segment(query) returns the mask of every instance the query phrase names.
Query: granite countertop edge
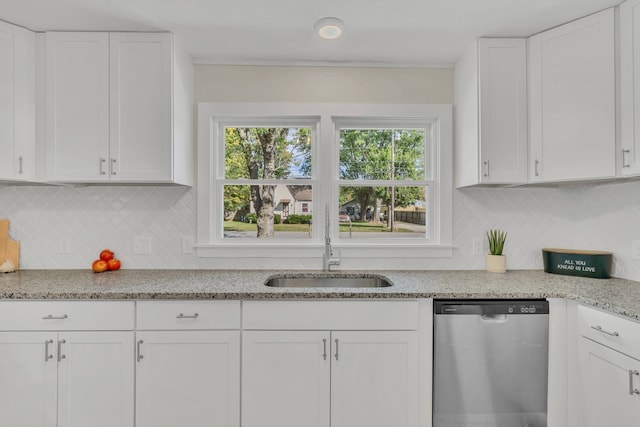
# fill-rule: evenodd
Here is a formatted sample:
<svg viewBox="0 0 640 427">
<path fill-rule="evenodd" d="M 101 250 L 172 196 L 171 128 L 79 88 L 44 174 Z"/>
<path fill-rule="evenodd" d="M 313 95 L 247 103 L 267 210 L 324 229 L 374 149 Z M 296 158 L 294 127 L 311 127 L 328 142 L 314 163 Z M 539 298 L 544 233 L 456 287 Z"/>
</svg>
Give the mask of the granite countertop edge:
<svg viewBox="0 0 640 427">
<path fill-rule="evenodd" d="M 640 282 L 623 279 L 595 279 L 549 274 L 539 270 L 514 270 L 501 275 L 480 270 L 358 271 L 337 271 L 330 274 L 361 276 L 381 275 L 387 277 L 394 285 L 388 288 L 270 288 L 264 285 L 269 277 L 303 274 L 308 275 L 325 275 L 320 271 L 260 270 L 125 270 L 95 274 L 88 270 L 23 270 L 0 275 L 0 300 L 160 300 L 205 299 L 226 300 L 340 299 L 416 299 L 420 298 L 485 299 L 564 298 L 640 321 Z"/>
</svg>

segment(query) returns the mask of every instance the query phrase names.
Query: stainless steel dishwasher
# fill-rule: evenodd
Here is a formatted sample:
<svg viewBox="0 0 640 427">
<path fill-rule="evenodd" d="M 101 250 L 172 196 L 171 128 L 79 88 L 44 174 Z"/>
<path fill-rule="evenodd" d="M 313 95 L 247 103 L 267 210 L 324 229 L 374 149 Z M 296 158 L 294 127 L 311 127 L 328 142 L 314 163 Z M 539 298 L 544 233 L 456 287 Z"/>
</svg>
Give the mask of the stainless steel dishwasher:
<svg viewBox="0 0 640 427">
<path fill-rule="evenodd" d="M 548 330 L 548 301 L 541 300 L 435 300 L 434 304 L 433 427 L 547 427 Z"/>
</svg>

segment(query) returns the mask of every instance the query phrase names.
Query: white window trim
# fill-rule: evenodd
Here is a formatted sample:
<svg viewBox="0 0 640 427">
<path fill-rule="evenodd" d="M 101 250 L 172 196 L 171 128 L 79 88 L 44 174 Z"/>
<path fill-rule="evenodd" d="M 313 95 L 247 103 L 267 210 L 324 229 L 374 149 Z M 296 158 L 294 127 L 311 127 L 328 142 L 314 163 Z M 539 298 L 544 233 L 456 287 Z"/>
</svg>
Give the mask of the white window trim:
<svg viewBox="0 0 640 427">
<path fill-rule="evenodd" d="M 336 130 L 335 120 L 355 119 L 364 120 L 379 118 L 388 123 L 395 118 L 433 120 L 436 135 L 432 145 L 434 151 L 433 178 L 437 185 L 432 189 L 430 220 L 434 222 L 432 243 L 419 239 L 399 239 L 402 241 L 375 241 L 349 242 L 338 238 L 337 217 L 332 219 L 331 236 L 334 248 L 340 250 L 341 264 L 333 269 L 392 268 L 406 269 L 418 259 L 429 257 L 452 257 L 452 107 L 448 104 L 341 104 L 321 103 L 317 104 L 295 103 L 199 103 L 198 108 L 197 205 L 197 237 L 196 252 L 198 257 L 226 258 L 229 268 L 253 268 L 256 264 L 247 260 L 271 261 L 267 267 L 278 268 L 321 269 L 324 250 L 324 224 L 313 227 L 312 238 L 304 241 L 284 240 L 265 242 L 246 241 L 229 243 L 215 237 L 220 230 L 212 226 L 222 210 L 216 194 L 216 180 L 220 178 L 220 159 L 219 144 L 213 143 L 218 136 L 219 124 L 248 119 L 253 123 L 259 123 L 259 118 L 282 118 L 290 122 L 309 122 L 319 119 L 316 142 L 312 147 L 312 180 L 295 180 L 301 184 L 313 184 L 313 211 L 317 218 L 324 218 L 324 203 L 329 200 L 330 212 L 337 212 L 338 176 L 332 169 L 318 165 L 337 165 L 339 153 L 335 140 Z M 265 262 L 257 263 L 266 266 Z"/>
</svg>

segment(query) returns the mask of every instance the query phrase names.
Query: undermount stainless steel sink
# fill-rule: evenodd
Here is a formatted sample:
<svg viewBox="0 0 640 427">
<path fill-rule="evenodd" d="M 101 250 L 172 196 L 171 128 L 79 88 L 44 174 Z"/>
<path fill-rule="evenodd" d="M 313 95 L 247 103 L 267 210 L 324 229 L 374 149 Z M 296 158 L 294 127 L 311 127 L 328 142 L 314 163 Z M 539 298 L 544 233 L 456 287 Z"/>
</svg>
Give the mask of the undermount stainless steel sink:
<svg viewBox="0 0 640 427">
<path fill-rule="evenodd" d="M 308 274 L 310 275 L 290 276 L 275 276 L 268 279 L 265 283 L 266 286 L 274 287 L 317 288 L 326 288 L 330 287 L 341 288 L 382 288 L 392 286 L 392 284 L 386 277 L 377 275 L 375 276 L 369 275 L 365 276 L 359 275 L 328 275 Z"/>
</svg>

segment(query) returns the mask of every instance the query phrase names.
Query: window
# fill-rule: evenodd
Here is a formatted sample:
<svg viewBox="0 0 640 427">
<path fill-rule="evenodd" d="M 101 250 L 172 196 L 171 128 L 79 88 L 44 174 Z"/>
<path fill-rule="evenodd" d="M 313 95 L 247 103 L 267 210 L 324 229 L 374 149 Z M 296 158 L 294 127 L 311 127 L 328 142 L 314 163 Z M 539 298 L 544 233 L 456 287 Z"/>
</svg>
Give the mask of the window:
<svg viewBox="0 0 640 427">
<path fill-rule="evenodd" d="M 199 256 L 223 256 L 229 258 L 278 258 L 300 261 L 292 265 L 320 265 L 326 235 L 340 248 L 342 259 L 356 253 L 358 258 L 374 260 L 379 256 L 385 259 L 451 255 L 451 107 L 447 105 L 265 104 L 228 104 L 207 103 L 199 105 L 197 247 Z"/>
<path fill-rule="evenodd" d="M 310 180 L 312 171 L 311 156 L 311 148 L 315 133 L 311 127 L 288 124 L 286 119 L 281 120 L 274 119 L 271 126 L 253 126 L 251 120 L 232 121 L 220 123 L 220 132 L 224 139 L 221 149 L 220 157 L 223 161 L 224 177 L 218 180 L 222 195 L 222 239 L 310 239 L 312 219 L 307 205 L 313 200 L 313 185 L 299 183 Z M 294 209 L 292 214 L 288 208 L 292 202 Z"/>
<path fill-rule="evenodd" d="M 430 120 L 422 120 L 386 123 L 384 119 L 337 121 L 337 139 L 339 143 L 339 180 L 338 203 L 340 210 L 346 212 L 351 220 L 349 225 L 340 225 L 340 238 L 393 239 L 417 238 L 429 240 L 431 234 L 428 210 L 431 204 L 429 190 L 434 184 L 430 174 L 433 156 L 431 148 L 432 124 Z"/>
</svg>

